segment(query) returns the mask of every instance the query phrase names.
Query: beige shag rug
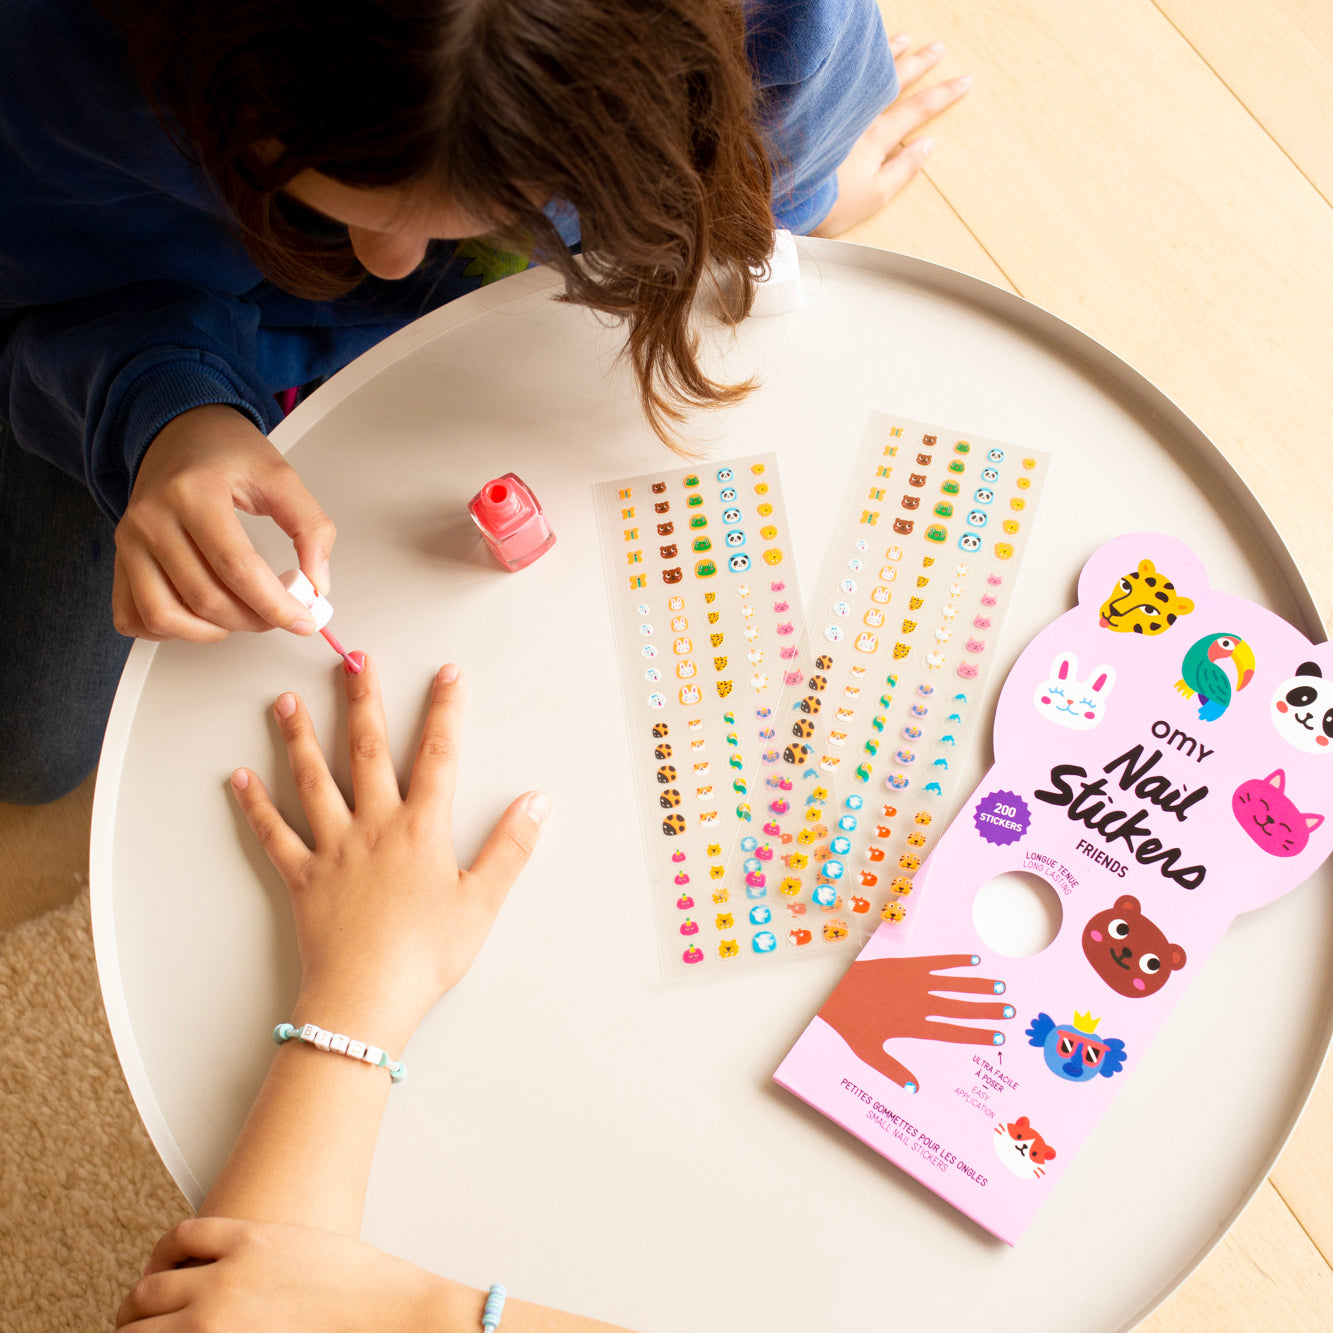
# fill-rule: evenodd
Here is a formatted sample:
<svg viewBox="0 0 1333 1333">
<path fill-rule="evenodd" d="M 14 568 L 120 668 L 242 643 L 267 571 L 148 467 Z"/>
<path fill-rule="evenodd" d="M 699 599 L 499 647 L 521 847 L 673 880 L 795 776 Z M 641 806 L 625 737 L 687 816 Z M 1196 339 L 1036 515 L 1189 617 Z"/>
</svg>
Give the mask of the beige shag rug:
<svg viewBox="0 0 1333 1333">
<path fill-rule="evenodd" d="M 43 1333 L 111 1329 L 121 1298 L 137 1278 L 158 1236 L 191 1211 L 151 1147 L 117 1063 L 97 984 L 86 888 L 74 902 L 0 935 L 0 1328 L 7 1333 Z"/>
</svg>

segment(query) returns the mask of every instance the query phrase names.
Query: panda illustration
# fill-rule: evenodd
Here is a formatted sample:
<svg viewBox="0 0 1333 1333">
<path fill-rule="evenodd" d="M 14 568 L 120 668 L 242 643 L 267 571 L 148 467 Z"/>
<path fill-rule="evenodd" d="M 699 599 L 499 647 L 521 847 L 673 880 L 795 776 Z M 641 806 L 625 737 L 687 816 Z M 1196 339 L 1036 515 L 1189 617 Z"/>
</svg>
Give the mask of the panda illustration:
<svg viewBox="0 0 1333 1333">
<path fill-rule="evenodd" d="M 1274 726 L 1281 737 L 1296 748 L 1311 753 L 1329 753 L 1333 748 L 1333 681 L 1324 681 L 1320 666 L 1314 662 L 1306 662 L 1297 667 L 1295 676 L 1281 683 L 1270 700 Z"/>
</svg>

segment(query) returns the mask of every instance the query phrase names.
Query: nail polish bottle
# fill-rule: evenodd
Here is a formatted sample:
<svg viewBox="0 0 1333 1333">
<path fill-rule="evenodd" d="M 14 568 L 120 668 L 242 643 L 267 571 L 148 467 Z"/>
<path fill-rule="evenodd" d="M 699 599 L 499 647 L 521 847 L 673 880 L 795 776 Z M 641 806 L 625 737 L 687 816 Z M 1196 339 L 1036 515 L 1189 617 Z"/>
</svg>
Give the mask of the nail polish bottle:
<svg viewBox="0 0 1333 1333">
<path fill-rule="evenodd" d="M 554 544 L 555 537 L 537 499 L 516 474 L 508 473 L 485 484 L 469 502 L 468 509 L 492 553 L 512 573 L 532 563 Z"/>
</svg>

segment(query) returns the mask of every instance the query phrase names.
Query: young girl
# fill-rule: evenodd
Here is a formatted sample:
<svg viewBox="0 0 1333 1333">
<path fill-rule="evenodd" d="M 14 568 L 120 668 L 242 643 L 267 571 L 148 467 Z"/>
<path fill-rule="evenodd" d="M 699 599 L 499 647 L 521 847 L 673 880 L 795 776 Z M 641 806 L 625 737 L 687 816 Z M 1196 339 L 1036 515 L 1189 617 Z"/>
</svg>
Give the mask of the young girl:
<svg viewBox="0 0 1333 1333">
<path fill-rule="evenodd" d="M 622 321 L 645 415 L 664 440 L 689 409 L 733 400 L 741 390 L 712 381 L 697 359 L 689 315 L 704 274 L 717 273 L 742 317 L 778 226 L 835 233 L 875 210 L 919 168 L 932 140 L 900 141 L 967 89 L 959 79 L 879 112 L 941 57 L 938 45 L 908 56 L 906 36 L 887 42 L 871 0 L 579 0 L 0 0 L 0 553 L 0 800 L 47 801 L 76 785 L 93 764 L 130 636 L 214 641 L 235 630 L 313 632 L 311 620 L 250 545 L 235 510 L 268 516 L 291 537 L 302 570 L 326 592 L 335 526 L 265 437 L 282 415 L 275 395 L 317 382 L 414 317 L 478 285 L 478 275 L 548 261 L 564 275 L 566 298 Z"/>
<path fill-rule="evenodd" d="M 512 802 L 469 870 L 455 863 L 450 827 L 464 689 L 457 667 L 446 665 L 436 675 L 406 798 L 399 793 L 373 661 L 361 675 L 346 675 L 348 738 L 355 800 L 351 809 L 332 779 L 302 701 L 286 692 L 274 707 L 315 845 L 312 851 L 281 818 L 256 773 L 238 768 L 231 782 L 247 820 L 290 891 L 301 963 L 301 984 L 291 1020 L 296 1027 L 310 1023 L 398 1056 L 417 1024 L 436 999 L 461 979 L 484 940 L 508 890 L 531 853 L 551 807 L 544 793 L 530 792 Z M 333 1333 L 338 1330 L 470 1333 L 481 1329 L 487 1294 L 414 1267 L 358 1241 L 372 1154 L 391 1084 L 389 1069 L 290 1039 L 279 1048 L 243 1131 L 199 1213 L 161 1238 L 144 1273 L 121 1305 L 117 1324 L 145 1333 L 192 1329 Z M 610 1333 L 609 1325 L 510 1300 L 501 1314 L 502 1333 Z M 497 1236 L 496 1264 L 503 1264 L 503 1244 Z"/>
</svg>

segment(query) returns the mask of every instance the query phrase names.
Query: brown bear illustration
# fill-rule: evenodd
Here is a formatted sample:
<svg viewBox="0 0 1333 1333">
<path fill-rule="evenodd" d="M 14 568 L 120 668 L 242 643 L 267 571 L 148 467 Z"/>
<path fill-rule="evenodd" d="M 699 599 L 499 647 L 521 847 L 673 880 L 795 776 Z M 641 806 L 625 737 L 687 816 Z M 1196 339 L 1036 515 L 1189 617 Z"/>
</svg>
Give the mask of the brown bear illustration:
<svg viewBox="0 0 1333 1333">
<path fill-rule="evenodd" d="M 919 507 L 920 501 L 920 497 L 908 494 L 904 494 L 901 501 L 902 507 L 906 510 L 915 510 Z"/>
<path fill-rule="evenodd" d="M 1186 966 L 1186 953 L 1180 946 L 1168 942 L 1162 931 L 1140 911 L 1139 900 L 1126 894 L 1115 901 L 1114 906 L 1095 915 L 1085 926 L 1082 937 L 1083 952 L 1100 978 L 1119 994 L 1128 998 L 1143 998 L 1154 994 L 1164 986 L 1171 973 Z"/>
<path fill-rule="evenodd" d="M 915 525 L 912 520 L 900 517 L 894 519 L 893 530 L 896 534 L 905 536 L 911 534 Z"/>
</svg>

